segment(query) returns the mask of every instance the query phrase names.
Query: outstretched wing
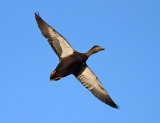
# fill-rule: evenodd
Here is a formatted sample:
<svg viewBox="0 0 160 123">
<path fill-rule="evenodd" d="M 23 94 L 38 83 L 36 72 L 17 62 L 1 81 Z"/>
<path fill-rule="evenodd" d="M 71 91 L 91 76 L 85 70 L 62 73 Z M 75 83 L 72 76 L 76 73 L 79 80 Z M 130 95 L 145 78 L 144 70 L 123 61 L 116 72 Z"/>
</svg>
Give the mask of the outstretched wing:
<svg viewBox="0 0 160 123">
<path fill-rule="evenodd" d="M 40 15 L 35 13 L 35 17 L 39 28 L 40 28 L 42 34 L 48 41 L 54 51 L 55 51 L 59 58 L 62 58 L 70 55 L 73 54 L 74 50 L 66 40 L 66 39 L 62 36 L 54 29 L 45 22 L 40 16 Z"/>
<path fill-rule="evenodd" d="M 87 65 L 79 72 L 80 73 L 75 74 L 76 78 L 89 90 L 91 91 L 93 95 L 106 104 L 107 104 L 114 108 L 118 108 L 118 107 L 111 98 L 105 89 L 102 85 L 99 80 L 96 76 Z"/>
</svg>

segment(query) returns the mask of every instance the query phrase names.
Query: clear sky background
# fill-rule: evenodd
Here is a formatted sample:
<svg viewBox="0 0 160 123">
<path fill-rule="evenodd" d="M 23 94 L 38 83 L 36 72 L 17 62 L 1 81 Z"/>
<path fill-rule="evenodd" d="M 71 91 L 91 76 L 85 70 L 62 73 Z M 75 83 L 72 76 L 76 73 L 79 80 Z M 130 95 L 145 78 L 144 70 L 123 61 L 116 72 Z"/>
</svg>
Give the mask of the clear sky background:
<svg viewBox="0 0 160 123">
<path fill-rule="evenodd" d="M 89 123 L 149 123 L 153 122 L 160 123 L 160 73 L 160 0 L 81 0 L 11 0 L 3 0 L 0 4 L 0 76 L 0 123 Z M 112 98 L 121 108 L 117 110 L 110 107 L 101 102 L 97 99 L 72 75 L 55 82 L 49 80 L 50 74 L 58 64 L 58 58 L 45 39 L 41 34 L 33 14 L 38 11 L 43 19 L 65 37 L 75 50 L 82 52 L 87 52 L 93 45 L 98 45 L 106 49 L 90 57 L 87 63 L 100 80 Z"/>
</svg>

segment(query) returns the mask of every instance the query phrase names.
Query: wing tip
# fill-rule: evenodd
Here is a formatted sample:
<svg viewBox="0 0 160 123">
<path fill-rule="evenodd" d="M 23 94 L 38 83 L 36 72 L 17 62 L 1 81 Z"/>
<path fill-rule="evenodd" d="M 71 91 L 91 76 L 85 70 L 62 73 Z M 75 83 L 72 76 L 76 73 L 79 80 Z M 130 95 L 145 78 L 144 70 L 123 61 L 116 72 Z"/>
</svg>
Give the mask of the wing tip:
<svg viewBox="0 0 160 123">
<path fill-rule="evenodd" d="M 36 17 L 40 17 L 38 10 L 37 12 L 34 12 L 35 16 Z"/>
<path fill-rule="evenodd" d="M 35 18 L 39 28 L 41 28 L 41 24 L 42 26 L 45 22 L 41 17 L 38 11 L 33 14 L 35 14 Z"/>
<path fill-rule="evenodd" d="M 101 102 L 103 102 L 108 105 L 112 107 L 112 108 L 119 109 L 121 107 L 119 106 L 113 101 L 109 95 L 104 97 L 106 98 Z"/>
<path fill-rule="evenodd" d="M 111 100 L 110 103 L 106 103 L 108 102 L 105 103 L 112 107 L 116 109 L 120 109 L 120 105 L 119 107 L 110 97 Z"/>
<path fill-rule="evenodd" d="M 111 103 L 105 103 L 112 107 L 116 109 L 120 109 L 120 105 L 119 107 L 117 104 L 116 105 L 112 99 Z"/>
<path fill-rule="evenodd" d="M 115 104 L 114 107 L 112 104 L 112 107 L 116 109 L 120 109 L 120 106 L 119 106 Z"/>
<path fill-rule="evenodd" d="M 41 18 L 38 11 L 34 13 L 35 15 L 35 17 L 37 21 L 41 19 Z"/>
</svg>

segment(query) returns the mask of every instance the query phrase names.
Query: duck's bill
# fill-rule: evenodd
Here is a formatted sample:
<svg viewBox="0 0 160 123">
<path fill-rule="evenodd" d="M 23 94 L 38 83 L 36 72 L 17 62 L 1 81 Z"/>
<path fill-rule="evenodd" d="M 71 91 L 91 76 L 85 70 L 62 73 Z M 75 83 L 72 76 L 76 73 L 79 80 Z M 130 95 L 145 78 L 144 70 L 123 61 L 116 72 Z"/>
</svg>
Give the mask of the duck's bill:
<svg viewBox="0 0 160 123">
<path fill-rule="evenodd" d="M 101 50 L 105 50 L 105 49 L 100 47 L 99 50 L 100 51 Z"/>
</svg>

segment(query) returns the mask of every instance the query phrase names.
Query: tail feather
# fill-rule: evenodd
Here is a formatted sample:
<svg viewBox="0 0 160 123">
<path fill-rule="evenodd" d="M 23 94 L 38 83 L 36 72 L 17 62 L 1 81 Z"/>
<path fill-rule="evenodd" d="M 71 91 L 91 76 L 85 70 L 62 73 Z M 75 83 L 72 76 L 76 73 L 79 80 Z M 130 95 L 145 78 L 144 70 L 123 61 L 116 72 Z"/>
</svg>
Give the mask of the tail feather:
<svg viewBox="0 0 160 123">
<path fill-rule="evenodd" d="M 58 76 L 56 70 L 54 70 L 50 75 L 50 81 L 56 81 L 62 78 L 63 77 Z"/>
</svg>

